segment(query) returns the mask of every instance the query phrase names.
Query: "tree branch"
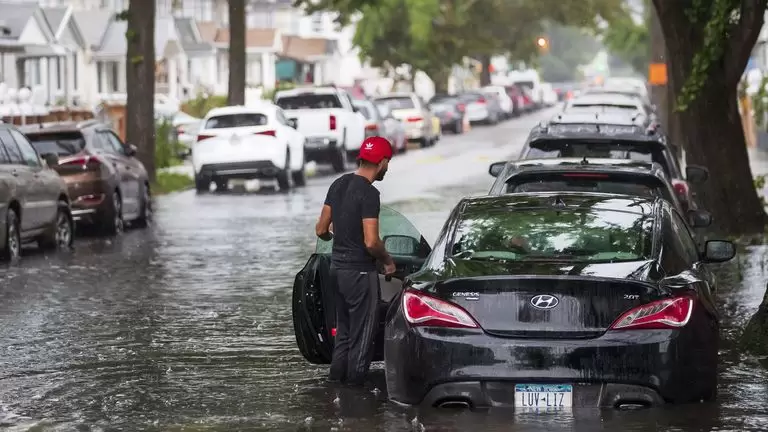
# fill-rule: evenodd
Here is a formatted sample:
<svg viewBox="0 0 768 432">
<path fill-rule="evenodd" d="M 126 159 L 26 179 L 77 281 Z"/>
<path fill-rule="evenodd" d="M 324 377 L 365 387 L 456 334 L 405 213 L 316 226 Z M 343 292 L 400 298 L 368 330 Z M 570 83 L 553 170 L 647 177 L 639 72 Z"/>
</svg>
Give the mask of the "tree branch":
<svg viewBox="0 0 768 432">
<path fill-rule="evenodd" d="M 739 22 L 732 27 L 728 43 L 729 48 L 724 56 L 726 71 L 726 77 L 727 85 L 731 85 L 735 86 L 740 80 L 761 30 L 764 20 L 764 15 L 765 11 L 768 6 L 768 0 L 742 0 L 741 4 Z"/>
</svg>

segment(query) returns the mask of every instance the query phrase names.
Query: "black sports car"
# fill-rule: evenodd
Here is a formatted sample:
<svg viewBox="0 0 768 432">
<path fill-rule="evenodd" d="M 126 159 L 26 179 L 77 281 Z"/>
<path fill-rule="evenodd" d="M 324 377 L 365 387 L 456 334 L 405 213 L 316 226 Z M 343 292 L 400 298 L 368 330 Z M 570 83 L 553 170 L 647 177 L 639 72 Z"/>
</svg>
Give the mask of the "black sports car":
<svg viewBox="0 0 768 432">
<path fill-rule="evenodd" d="M 732 242 L 711 240 L 700 252 L 678 211 L 663 199 L 594 193 L 524 193 L 463 199 L 452 212 L 431 251 L 412 226 L 382 228 L 389 250 L 397 256 L 400 274 L 422 268 L 406 278 L 402 290 L 382 291 L 381 324 L 378 347 L 382 348 L 389 399 L 402 404 L 435 406 L 458 405 L 469 407 L 512 406 L 516 409 L 588 406 L 649 406 L 670 402 L 708 400 L 716 397 L 719 317 L 714 302 L 715 281 L 705 263 L 729 261 L 736 253 Z M 333 344 L 332 279 L 328 267 L 328 245 L 323 245 L 297 276 L 294 291 L 294 321 L 299 349 L 311 363 L 328 363 Z"/>
</svg>

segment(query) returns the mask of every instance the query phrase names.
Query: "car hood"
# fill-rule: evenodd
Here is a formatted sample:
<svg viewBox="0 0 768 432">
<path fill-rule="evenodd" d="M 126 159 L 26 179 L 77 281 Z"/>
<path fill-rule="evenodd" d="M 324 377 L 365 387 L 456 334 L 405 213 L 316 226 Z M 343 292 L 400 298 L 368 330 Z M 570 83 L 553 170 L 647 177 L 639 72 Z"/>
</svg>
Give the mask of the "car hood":
<svg viewBox="0 0 768 432">
<path fill-rule="evenodd" d="M 642 281 L 647 281 L 656 261 L 652 260 L 606 263 L 573 263 L 562 261 L 557 262 L 551 261 L 545 262 L 479 261 L 471 260 L 447 259 L 439 270 L 431 269 L 425 269 L 412 275 L 411 279 L 420 282 L 434 282 L 450 279 L 495 276 L 551 276 L 600 277 L 616 279 L 628 279 Z"/>
</svg>

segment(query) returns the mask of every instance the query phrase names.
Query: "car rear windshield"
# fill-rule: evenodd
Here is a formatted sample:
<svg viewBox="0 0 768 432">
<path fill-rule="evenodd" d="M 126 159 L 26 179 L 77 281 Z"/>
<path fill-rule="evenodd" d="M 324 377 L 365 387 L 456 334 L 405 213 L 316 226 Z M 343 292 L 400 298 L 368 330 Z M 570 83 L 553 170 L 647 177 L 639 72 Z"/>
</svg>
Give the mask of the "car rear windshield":
<svg viewBox="0 0 768 432">
<path fill-rule="evenodd" d="M 277 99 L 276 104 L 280 107 L 285 110 L 312 109 L 327 109 L 342 108 L 342 104 L 336 94 L 302 94 L 301 95 L 291 96 L 282 96 Z"/>
<path fill-rule="evenodd" d="M 553 173 L 530 175 L 517 175 L 510 178 L 506 181 L 506 193 L 527 192 L 545 192 L 568 191 L 607 193 L 614 193 L 651 198 L 658 197 L 669 199 L 664 192 L 665 188 L 659 179 L 650 175 L 646 176 L 642 175 L 622 176 L 603 173 Z"/>
<path fill-rule="evenodd" d="M 267 125 L 268 119 L 266 115 L 254 113 L 240 113 L 238 114 L 230 114 L 211 117 L 207 120 L 204 129 L 211 129 L 234 128 L 241 127 L 250 127 Z"/>
<path fill-rule="evenodd" d="M 548 207 L 499 212 L 471 214 L 460 222 L 451 252 L 459 259 L 480 260 L 609 262 L 646 260 L 651 255 L 653 219 L 641 214 L 610 210 L 580 209 L 576 210 Z"/>
<path fill-rule="evenodd" d="M 662 148 L 652 143 L 610 142 L 586 142 L 563 140 L 549 140 L 530 143 L 530 149 L 524 154 L 523 159 L 564 158 L 584 158 L 628 159 L 649 162 L 655 162 L 659 163 L 667 176 L 672 178 L 676 178 Z"/>
<path fill-rule="evenodd" d="M 588 109 L 611 109 L 619 111 L 632 110 L 638 110 L 638 107 L 634 105 L 614 104 L 596 104 L 584 103 L 582 104 L 573 104 L 568 107 L 567 111 L 571 111 L 571 108 Z"/>
<path fill-rule="evenodd" d="M 629 107 L 625 106 L 607 105 L 572 105 L 566 109 L 567 112 L 572 113 L 607 113 L 605 114 L 617 113 L 626 114 L 629 110 L 633 111 L 637 111 L 637 107 L 633 106 Z"/>
<path fill-rule="evenodd" d="M 27 137 L 39 154 L 56 154 L 59 156 L 68 156 L 76 154 L 82 151 L 85 147 L 86 143 L 82 133 L 77 131 L 73 132 L 46 133 L 42 134 L 26 134 Z"/>
<path fill-rule="evenodd" d="M 524 87 L 528 89 L 533 89 L 534 85 L 535 84 L 531 81 L 518 81 L 514 83 L 514 84 L 518 86 Z"/>
<path fill-rule="evenodd" d="M 384 98 L 377 98 L 377 102 L 387 105 L 391 110 L 408 109 L 412 109 L 416 107 L 412 98 L 410 97 L 388 97 Z"/>
</svg>

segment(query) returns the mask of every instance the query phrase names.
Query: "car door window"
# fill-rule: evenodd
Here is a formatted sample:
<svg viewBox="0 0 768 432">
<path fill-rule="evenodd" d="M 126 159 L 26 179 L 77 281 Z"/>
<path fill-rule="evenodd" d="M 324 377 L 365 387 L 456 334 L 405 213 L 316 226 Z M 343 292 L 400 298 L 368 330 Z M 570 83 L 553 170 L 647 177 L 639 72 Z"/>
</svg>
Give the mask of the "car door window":
<svg viewBox="0 0 768 432">
<path fill-rule="evenodd" d="M 10 164 L 10 159 L 7 152 L 4 147 L 5 147 L 1 141 L 0 142 L 0 165 L 5 165 Z"/>
<path fill-rule="evenodd" d="M 11 129 L 10 132 L 22 155 L 24 163 L 28 166 L 34 168 L 38 168 L 42 166 L 39 156 L 36 151 L 26 138 L 18 131 Z"/>
<path fill-rule="evenodd" d="M 279 124 L 286 125 L 287 125 L 287 122 L 282 111 L 280 110 L 276 110 L 276 120 Z"/>
<path fill-rule="evenodd" d="M 107 151 L 119 155 L 125 155 L 125 150 L 123 144 L 115 134 L 111 132 L 106 131 L 104 132 L 100 132 L 103 136 L 105 142 L 107 146 Z"/>
<path fill-rule="evenodd" d="M 692 263 L 673 227 L 669 212 L 664 212 L 661 229 L 661 245 L 662 247 L 660 264 L 667 276 L 671 276 L 679 274 L 689 268 Z"/>
<path fill-rule="evenodd" d="M 694 263 L 699 261 L 700 255 L 698 246 L 686 224 L 677 211 L 671 211 L 671 222 L 673 231 L 679 239 L 682 247 L 690 263 Z"/>
<path fill-rule="evenodd" d="M 25 165 L 24 158 L 20 150 L 12 136 L 7 129 L 0 131 L 0 141 L 5 149 L 7 153 L 9 158 L 10 164 L 19 165 Z"/>
<path fill-rule="evenodd" d="M 103 132 L 95 132 L 92 137 L 91 144 L 94 150 L 98 152 L 112 153 L 111 146 L 107 137 Z"/>
</svg>

